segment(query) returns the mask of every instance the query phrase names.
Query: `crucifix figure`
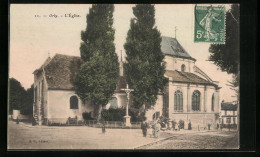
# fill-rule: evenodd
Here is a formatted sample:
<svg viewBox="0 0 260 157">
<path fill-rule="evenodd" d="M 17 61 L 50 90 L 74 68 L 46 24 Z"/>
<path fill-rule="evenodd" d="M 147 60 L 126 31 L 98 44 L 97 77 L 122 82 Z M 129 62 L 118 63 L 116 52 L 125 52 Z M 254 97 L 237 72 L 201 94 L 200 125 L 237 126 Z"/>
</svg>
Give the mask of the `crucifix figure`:
<svg viewBox="0 0 260 157">
<path fill-rule="evenodd" d="M 120 89 L 126 92 L 127 96 L 126 112 L 126 116 L 124 116 L 125 120 L 125 126 L 131 126 L 130 119 L 131 118 L 128 114 L 128 109 L 130 97 L 130 93 L 135 90 L 131 89 L 129 89 L 128 85 L 127 83 L 126 89 Z"/>
</svg>

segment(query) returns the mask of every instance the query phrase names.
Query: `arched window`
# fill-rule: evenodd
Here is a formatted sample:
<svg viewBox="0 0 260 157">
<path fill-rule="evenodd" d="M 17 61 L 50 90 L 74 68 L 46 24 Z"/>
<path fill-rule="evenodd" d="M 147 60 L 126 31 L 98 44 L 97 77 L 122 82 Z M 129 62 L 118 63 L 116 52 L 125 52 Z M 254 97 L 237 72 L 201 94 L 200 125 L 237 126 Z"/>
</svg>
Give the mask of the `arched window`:
<svg viewBox="0 0 260 157">
<path fill-rule="evenodd" d="M 78 98 L 75 96 L 71 96 L 70 99 L 70 109 L 78 109 Z"/>
<path fill-rule="evenodd" d="M 183 111 L 183 96 L 181 91 L 177 90 L 175 93 L 174 98 L 174 111 Z"/>
<path fill-rule="evenodd" d="M 182 64 L 181 69 L 181 71 L 185 72 L 186 67 L 184 66 L 186 65 Z"/>
<path fill-rule="evenodd" d="M 214 99 L 214 95 L 213 93 L 212 97 L 211 110 L 214 111 L 214 103 L 215 97 Z"/>
<path fill-rule="evenodd" d="M 113 109 L 118 108 L 117 102 L 117 98 L 115 97 L 111 97 L 113 98 L 109 101 L 110 107 L 111 108 L 115 108 Z"/>
<path fill-rule="evenodd" d="M 197 90 L 193 92 L 192 99 L 192 110 L 195 111 L 199 111 L 200 109 L 200 92 Z"/>
</svg>

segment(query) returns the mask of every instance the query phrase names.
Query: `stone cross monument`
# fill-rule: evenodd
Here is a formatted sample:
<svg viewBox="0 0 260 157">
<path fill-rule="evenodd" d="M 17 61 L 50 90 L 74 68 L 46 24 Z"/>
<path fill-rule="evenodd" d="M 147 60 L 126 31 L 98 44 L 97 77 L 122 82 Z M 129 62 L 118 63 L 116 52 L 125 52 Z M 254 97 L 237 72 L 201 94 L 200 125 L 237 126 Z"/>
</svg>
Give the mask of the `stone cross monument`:
<svg viewBox="0 0 260 157">
<path fill-rule="evenodd" d="M 126 112 L 126 116 L 124 116 L 125 120 L 125 126 L 131 126 L 130 118 L 131 118 L 128 114 L 128 109 L 130 98 L 130 93 L 135 90 L 131 89 L 129 89 L 128 84 L 127 85 L 126 89 L 120 89 L 126 92 L 127 96 Z"/>
</svg>

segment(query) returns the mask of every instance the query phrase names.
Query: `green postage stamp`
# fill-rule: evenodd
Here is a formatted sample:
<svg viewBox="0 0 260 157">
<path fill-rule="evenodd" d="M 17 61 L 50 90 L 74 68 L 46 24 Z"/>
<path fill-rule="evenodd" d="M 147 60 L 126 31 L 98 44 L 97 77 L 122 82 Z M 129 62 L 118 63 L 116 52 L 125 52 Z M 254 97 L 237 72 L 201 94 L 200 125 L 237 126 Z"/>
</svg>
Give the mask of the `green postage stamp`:
<svg viewBox="0 0 260 157">
<path fill-rule="evenodd" d="M 213 43 L 224 44 L 225 42 L 225 7 L 223 6 L 195 6 L 195 15 L 194 13 L 195 19 L 195 24 L 194 41 L 197 42 L 208 42 Z"/>
</svg>

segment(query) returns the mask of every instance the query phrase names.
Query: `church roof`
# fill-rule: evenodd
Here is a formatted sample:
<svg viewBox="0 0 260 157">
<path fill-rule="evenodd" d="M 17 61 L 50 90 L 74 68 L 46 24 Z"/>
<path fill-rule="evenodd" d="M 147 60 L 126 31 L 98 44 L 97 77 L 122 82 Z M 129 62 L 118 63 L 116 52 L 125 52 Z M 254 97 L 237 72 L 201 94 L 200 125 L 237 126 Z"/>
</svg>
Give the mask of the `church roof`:
<svg viewBox="0 0 260 157">
<path fill-rule="evenodd" d="M 235 105 L 230 102 L 222 102 L 221 105 L 221 110 L 222 110 L 236 111 L 237 109 L 237 104 L 235 104 Z"/>
<path fill-rule="evenodd" d="M 187 52 L 180 44 L 177 40 L 176 38 L 166 37 L 167 36 L 162 36 L 161 49 L 163 54 L 166 55 L 172 56 L 180 58 L 190 59 L 195 61 L 197 59 L 192 58 Z"/>
<path fill-rule="evenodd" d="M 174 71 L 170 70 L 166 70 L 165 75 L 169 77 L 171 77 L 173 82 L 179 82 L 195 84 L 199 84 L 212 85 L 216 87 L 217 87 L 217 85 L 212 83 L 213 82 L 210 82 L 193 73 L 187 72 L 183 72 L 175 70 Z"/>
<path fill-rule="evenodd" d="M 80 66 L 82 62 L 80 57 L 57 54 L 52 58 L 52 59 L 44 68 L 46 78 L 49 90 L 50 89 L 62 89 L 69 90 L 74 89 L 73 80 L 76 74 L 76 73 L 80 68 Z"/>
<path fill-rule="evenodd" d="M 40 69 L 36 70 L 37 71 L 41 71 L 41 68 L 45 69 L 44 70 L 48 86 L 49 89 L 73 90 L 74 90 L 74 88 L 73 81 L 76 74 L 79 70 L 82 63 L 82 61 L 80 57 L 75 56 L 71 56 L 59 54 L 56 54 L 52 59 L 48 59 L 48 61 L 43 64 Z M 116 93 L 121 92 L 120 89 L 122 88 L 126 88 L 126 81 L 124 76 L 120 76 L 115 91 Z"/>
</svg>

